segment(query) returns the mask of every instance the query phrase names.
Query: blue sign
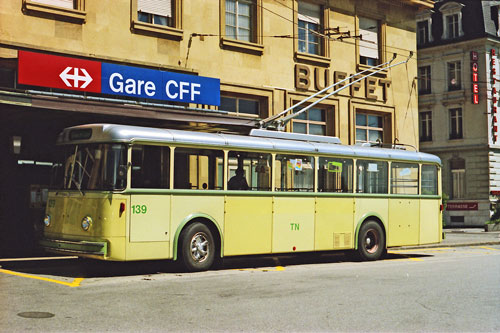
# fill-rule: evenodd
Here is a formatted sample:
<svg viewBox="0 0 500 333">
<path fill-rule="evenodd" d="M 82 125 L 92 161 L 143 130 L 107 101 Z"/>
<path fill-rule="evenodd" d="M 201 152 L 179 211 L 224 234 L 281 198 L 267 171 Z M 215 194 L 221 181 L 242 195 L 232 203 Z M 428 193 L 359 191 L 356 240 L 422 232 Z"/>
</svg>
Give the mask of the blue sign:
<svg viewBox="0 0 500 333">
<path fill-rule="evenodd" d="M 102 63 L 101 76 L 102 93 L 134 97 L 173 101 L 188 103 L 202 104 L 220 106 L 220 80 L 213 78 L 147 69 L 106 63 Z"/>
</svg>

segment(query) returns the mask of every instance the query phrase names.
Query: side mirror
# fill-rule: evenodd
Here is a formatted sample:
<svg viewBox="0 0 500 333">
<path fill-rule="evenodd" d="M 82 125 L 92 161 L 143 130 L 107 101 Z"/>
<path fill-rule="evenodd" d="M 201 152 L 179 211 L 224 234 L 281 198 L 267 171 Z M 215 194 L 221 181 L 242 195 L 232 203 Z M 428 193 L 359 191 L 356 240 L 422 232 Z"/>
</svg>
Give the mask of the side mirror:
<svg viewBox="0 0 500 333">
<path fill-rule="evenodd" d="M 120 165 L 118 168 L 117 179 L 120 180 L 126 180 L 127 176 L 127 169 L 128 169 L 127 165 Z"/>
</svg>

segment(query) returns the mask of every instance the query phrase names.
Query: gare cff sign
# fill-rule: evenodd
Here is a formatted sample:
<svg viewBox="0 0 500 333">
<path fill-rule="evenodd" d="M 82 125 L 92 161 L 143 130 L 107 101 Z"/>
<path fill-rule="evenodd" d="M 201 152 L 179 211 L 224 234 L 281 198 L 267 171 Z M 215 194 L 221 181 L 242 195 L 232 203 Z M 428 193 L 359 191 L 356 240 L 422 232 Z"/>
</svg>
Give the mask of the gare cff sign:
<svg viewBox="0 0 500 333">
<path fill-rule="evenodd" d="M 18 82 L 21 84 L 72 90 L 144 98 L 200 104 L 213 105 L 219 106 L 220 102 L 220 80 L 213 78 L 120 65 L 88 60 L 23 51 L 19 51 L 18 62 Z"/>
</svg>

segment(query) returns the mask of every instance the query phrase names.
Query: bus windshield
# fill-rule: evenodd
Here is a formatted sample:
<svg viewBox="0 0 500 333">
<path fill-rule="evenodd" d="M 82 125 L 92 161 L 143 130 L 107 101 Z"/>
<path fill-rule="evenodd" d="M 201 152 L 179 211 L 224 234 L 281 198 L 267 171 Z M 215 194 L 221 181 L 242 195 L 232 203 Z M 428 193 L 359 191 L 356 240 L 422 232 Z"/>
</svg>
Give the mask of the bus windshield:
<svg viewBox="0 0 500 333">
<path fill-rule="evenodd" d="M 61 159 L 61 163 L 57 164 L 53 176 L 53 183 L 54 187 L 59 189 L 76 190 L 82 191 L 87 190 L 118 190 L 125 189 L 127 169 L 126 165 L 127 155 L 127 147 L 122 144 L 90 144 L 86 145 L 77 145 L 67 146 Z"/>
</svg>

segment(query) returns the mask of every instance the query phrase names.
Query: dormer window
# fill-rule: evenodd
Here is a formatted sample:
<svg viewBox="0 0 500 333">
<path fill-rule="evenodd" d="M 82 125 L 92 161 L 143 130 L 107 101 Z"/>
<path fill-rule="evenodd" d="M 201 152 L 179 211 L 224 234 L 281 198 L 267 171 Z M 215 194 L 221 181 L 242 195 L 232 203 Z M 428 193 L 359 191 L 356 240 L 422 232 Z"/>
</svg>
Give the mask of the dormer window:
<svg viewBox="0 0 500 333">
<path fill-rule="evenodd" d="M 452 39 L 460 37 L 464 35 L 462 27 L 462 9 L 465 5 L 455 2 L 449 2 L 439 8 L 439 9 L 443 16 L 443 32 L 442 39 Z"/>
<path fill-rule="evenodd" d="M 418 13 L 416 17 L 417 21 L 417 45 L 424 45 L 433 41 L 431 30 L 432 18 L 433 10 L 423 10 Z"/>
<path fill-rule="evenodd" d="M 456 38 L 460 36 L 459 27 L 459 16 L 458 14 L 454 14 L 452 15 L 448 15 L 445 17 L 447 34 L 446 39 L 451 39 Z"/>
</svg>

